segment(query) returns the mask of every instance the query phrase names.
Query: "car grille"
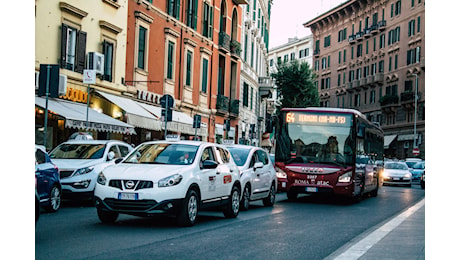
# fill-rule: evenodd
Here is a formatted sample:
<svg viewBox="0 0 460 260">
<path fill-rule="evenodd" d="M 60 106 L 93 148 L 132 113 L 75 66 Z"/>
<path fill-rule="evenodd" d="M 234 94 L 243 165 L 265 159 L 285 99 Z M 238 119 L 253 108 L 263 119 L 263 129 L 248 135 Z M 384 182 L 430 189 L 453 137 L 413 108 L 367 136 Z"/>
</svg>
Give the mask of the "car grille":
<svg viewBox="0 0 460 260">
<path fill-rule="evenodd" d="M 151 181 L 137 180 L 130 180 L 132 181 L 136 184 L 134 186 L 134 190 L 146 189 L 149 188 L 153 188 L 153 182 Z M 109 186 L 112 187 L 117 188 L 121 190 L 133 190 L 133 189 L 128 189 L 126 188 L 126 184 L 129 180 L 118 180 L 114 179 L 109 181 Z"/>
<path fill-rule="evenodd" d="M 74 171 L 72 170 L 62 170 L 58 171 L 60 172 L 60 177 L 61 179 L 64 178 L 70 177 Z"/>
<path fill-rule="evenodd" d="M 145 211 L 153 207 L 158 204 L 155 200 L 123 200 L 107 198 L 103 200 L 108 206 L 115 210 L 124 211 Z"/>
</svg>

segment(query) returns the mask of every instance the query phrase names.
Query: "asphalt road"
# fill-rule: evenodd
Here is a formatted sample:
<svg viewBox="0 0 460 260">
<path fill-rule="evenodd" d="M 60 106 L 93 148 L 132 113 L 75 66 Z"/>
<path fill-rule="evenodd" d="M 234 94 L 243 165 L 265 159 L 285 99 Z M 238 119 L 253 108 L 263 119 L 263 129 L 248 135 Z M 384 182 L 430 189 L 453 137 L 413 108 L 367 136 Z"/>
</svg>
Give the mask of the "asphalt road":
<svg viewBox="0 0 460 260">
<path fill-rule="evenodd" d="M 77 203 L 65 203 L 57 213 L 45 213 L 41 215 L 35 229 L 35 259 L 254 259 L 323 259 L 358 235 L 380 224 L 424 198 L 426 192 L 414 184 L 412 188 L 384 186 L 380 188 L 378 197 L 365 199 L 358 204 L 350 204 L 341 200 L 328 198 L 320 198 L 300 195 L 296 202 L 289 202 L 284 193 L 277 193 L 277 201 L 273 208 L 263 207 L 261 202 L 252 202 L 250 210 L 239 214 L 236 219 L 225 219 L 221 211 L 212 211 L 200 212 L 196 226 L 185 228 L 176 226 L 174 219 L 163 217 L 144 218 L 122 215 L 114 225 L 105 225 L 100 223 L 95 208 Z"/>
</svg>

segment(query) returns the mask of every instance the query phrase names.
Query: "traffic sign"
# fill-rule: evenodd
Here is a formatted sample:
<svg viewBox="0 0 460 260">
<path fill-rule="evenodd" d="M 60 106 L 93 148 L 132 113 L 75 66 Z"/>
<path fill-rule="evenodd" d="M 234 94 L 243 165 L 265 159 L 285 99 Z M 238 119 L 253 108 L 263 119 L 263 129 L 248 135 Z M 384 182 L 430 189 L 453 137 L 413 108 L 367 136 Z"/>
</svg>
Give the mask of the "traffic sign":
<svg viewBox="0 0 460 260">
<path fill-rule="evenodd" d="M 413 148 L 413 153 L 416 157 L 417 156 L 421 153 L 420 152 L 419 148 Z"/>
<path fill-rule="evenodd" d="M 193 120 L 193 128 L 200 128 L 201 126 L 201 115 L 195 114 Z"/>
<path fill-rule="evenodd" d="M 84 70 L 83 73 L 83 83 L 86 84 L 96 84 L 96 70 Z"/>
<path fill-rule="evenodd" d="M 169 108 L 174 106 L 174 99 L 171 95 L 167 94 L 163 95 L 160 99 L 160 103 L 163 109 L 164 108 Z"/>
</svg>

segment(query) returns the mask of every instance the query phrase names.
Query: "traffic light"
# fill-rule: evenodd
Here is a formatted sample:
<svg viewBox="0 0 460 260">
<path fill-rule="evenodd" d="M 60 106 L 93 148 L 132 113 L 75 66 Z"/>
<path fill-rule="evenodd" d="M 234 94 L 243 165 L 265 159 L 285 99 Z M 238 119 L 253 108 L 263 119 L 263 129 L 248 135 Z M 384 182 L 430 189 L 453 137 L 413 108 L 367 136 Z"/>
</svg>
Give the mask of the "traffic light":
<svg viewBox="0 0 460 260">
<path fill-rule="evenodd" d="M 163 108 L 161 114 L 162 117 L 165 122 L 171 122 L 172 120 L 172 109 L 168 108 L 167 109 Z"/>
<path fill-rule="evenodd" d="M 200 128 L 201 126 L 201 115 L 196 115 L 198 114 L 194 115 L 193 122 L 193 128 Z"/>
</svg>

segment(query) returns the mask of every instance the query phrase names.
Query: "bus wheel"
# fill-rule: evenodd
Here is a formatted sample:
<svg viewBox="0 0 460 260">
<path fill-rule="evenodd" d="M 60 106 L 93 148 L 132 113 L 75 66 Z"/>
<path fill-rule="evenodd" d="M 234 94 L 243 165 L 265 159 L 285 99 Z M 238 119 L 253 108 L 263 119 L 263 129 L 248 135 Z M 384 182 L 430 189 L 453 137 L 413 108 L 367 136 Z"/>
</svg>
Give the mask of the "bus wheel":
<svg viewBox="0 0 460 260">
<path fill-rule="evenodd" d="M 291 201 L 295 201 L 297 198 L 298 193 L 297 195 L 297 193 L 292 191 L 288 191 L 287 194 L 288 200 Z"/>
</svg>

